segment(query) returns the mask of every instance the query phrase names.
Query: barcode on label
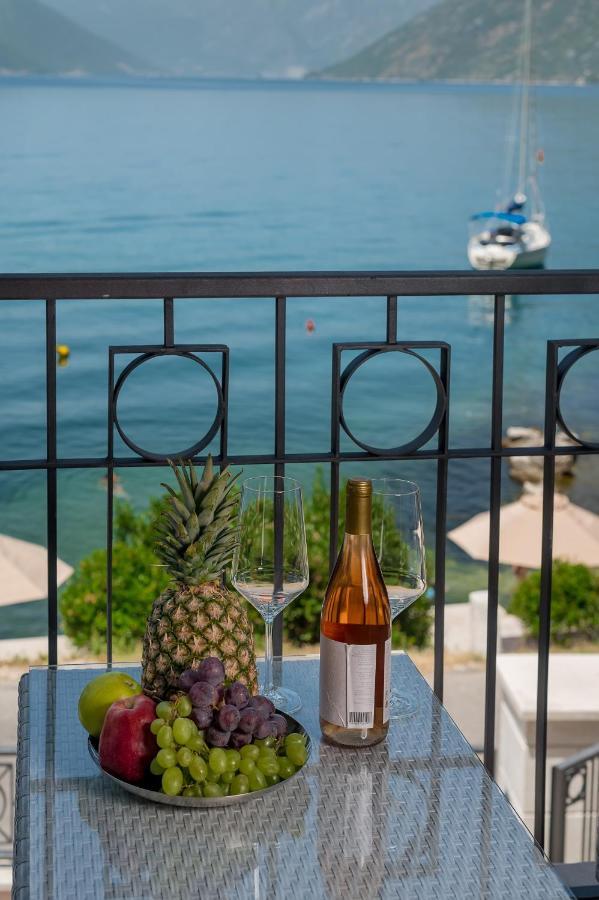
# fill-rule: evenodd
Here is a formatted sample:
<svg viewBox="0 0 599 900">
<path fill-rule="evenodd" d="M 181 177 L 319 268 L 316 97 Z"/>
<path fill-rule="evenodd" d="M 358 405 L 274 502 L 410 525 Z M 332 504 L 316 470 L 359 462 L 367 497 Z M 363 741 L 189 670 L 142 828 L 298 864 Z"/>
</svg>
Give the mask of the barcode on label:
<svg viewBox="0 0 599 900">
<path fill-rule="evenodd" d="M 367 727 L 372 727 L 373 723 L 372 718 L 372 713 L 368 711 L 365 712 L 361 711 L 350 711 L 348 714 L 349 725 L 357 725 Z"/>
</svg>

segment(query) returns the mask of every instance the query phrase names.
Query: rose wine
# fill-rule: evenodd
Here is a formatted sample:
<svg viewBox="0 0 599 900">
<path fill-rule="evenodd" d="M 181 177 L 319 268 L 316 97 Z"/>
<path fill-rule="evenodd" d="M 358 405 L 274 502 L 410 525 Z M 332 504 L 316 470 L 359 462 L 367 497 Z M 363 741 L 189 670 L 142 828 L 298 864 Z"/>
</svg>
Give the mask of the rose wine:
<svg viewBox="0 0 599 900">
<path fill-rule="evenodd" d="M 321 617 L 320 674 L 320 726 L 325 739 L 338 745 L 354 747 L 372 745 L 384 739 L 388 731 L 391 634 L 391 617 L 389 601 L 372 542 L 371 531 L 372 484 L 369 480 L 353 479 L 348 482 L 346 496 L 346 525 L 343 543 L 326 591 Z"/>
</svg>

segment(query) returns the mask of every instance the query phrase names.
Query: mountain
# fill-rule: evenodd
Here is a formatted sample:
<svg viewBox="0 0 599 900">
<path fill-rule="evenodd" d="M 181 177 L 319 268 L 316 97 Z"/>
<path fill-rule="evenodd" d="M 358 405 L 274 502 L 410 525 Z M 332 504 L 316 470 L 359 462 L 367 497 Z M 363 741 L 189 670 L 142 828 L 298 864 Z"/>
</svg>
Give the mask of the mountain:
<svg viewBox="0 0 599 900">
<path fill-rule="evenodd" d="M 434 0 L 286 0 L 142 0 L 46 0 L 52 7 L 91 31 L 126 48 L 135 55 L 148 60 L 169 74 L 241 77 L 276 76 L 299 76 L 309 70 L 322 67 L 344 58 L 430 6 Z"/>
<path fill-rule="evenodd" d="M 524 0 L 502 0 L 498 2 L 475 0 L 444 0 L 437 5 L 381 38 L 346 60 L 319 72 L 320 76 L 346 79 L 444 79 L 490 81 L 513 81 L 517 71 L 517 59 L 522 33 Z M 537 0 L 533 5 L 533 30 L 532 75 L 538 81 L 587 82 L 599 81 L 599 0 Z"/>
<path fill-rule="evenodd" d="M 42 74 L 61 74 L 71 72 L 82 72 L 96 74 L 116 74 L 134 70 L 148 70 L 149 66 L 108 40 L 96 36 L 63 15 L 35 0 L 0 0 L 0 71 L 23 72 Z"/>
</svg>

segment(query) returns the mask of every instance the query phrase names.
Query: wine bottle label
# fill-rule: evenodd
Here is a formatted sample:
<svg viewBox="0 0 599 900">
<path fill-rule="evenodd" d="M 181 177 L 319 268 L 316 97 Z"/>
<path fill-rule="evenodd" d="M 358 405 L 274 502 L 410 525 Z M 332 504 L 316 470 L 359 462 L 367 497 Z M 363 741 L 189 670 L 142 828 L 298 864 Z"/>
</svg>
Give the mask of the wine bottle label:
<svg viewBox="0 0 599 900">
<path fill-rule="evenodd" d="M 330 639 L 321 633 L 320 648 L 320 716 L 328 722 L 349 729 L 373 728 L 375 707 L 376 644 L 348 644 Z M 388 689 L 390 654 L 390 640 L 385 643 L 385 699 L 388 694 Z M 388 700 L 384 699 L 385 709 L 384 722 L 388 719 Z"/>
</svg>

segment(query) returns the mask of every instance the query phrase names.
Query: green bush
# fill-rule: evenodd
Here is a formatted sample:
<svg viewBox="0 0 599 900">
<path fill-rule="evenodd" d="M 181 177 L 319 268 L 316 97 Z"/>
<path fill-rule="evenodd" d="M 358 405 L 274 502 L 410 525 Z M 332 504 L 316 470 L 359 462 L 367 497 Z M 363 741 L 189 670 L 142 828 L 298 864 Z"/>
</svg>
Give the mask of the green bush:
<svg viewBox="0 0 599 900">
<path fill-rule="evenodd" d="M 582 638 L 592 640 L 599 638 L 599 577 L 594 571 L 583 565 L 557 560 L 553 563 L 551 619 L 551 639 L 557 643 L 566 644 L 573 640 Z M 523 620 L 532 636 L 539 636 L 539 607 L 541 576 L 539 570 L 529 574 L 517 587 L 509 604 L 509 611 Z"/>
<path fill-rule="evenodd" d="M 162 501 L 152 500 L 146 511 L 137 514 L 129 503 L 120 502 L 115 509 L 115 539 L 113 547 L 113 641 L 117 649 L 129 650 L 143 637 L 145 623 L 153 601 L 169 581 L 164 570 L 158 566 L 153 548 L 154 542 L 153 526 L 162 506 Z M 311 495 L 305 499 L 305 514 L 310 570 L 310 584 L 306 591 L 285 610 L 285 628 L 288 638 L 296 644 L 315 643 L 319 641 L 320 611 L 328 580 L 329 536 L 329 493 L 321 470 L 316 472 Z M 77 646 L 86 646 L 99 652 L 106 643 L 106 550 L 95 550 L 81 562 L 61 596 L 61 612 L 64 631 Z M 394 629 L 394 646 L 421 647 L 427 645 L 432 615 L 429 601 L 423 596 L 399 616 Z M 261 632 L 262 620 L 259 614 L 251 607 L 251 618 Z M 340 511 L 344 510 L 344 490 L 341 490 Z M 388 523 L 388 533 L 394 529 L 392 521 Z M 340 520 L 340 536 L 342 532 L 342 514 Z"/>
<path fill-rule="evenodd" d="M 153 549 L 153 527 L 162 505 L 160 500 L 152 500 L 147 510 L 137 514 L 129 503 L 121 502 L 116 505 L 113 551 L 113 601 L 112 608 L 114 648 L 128 651 L 143 637 L 146 620 L 154 600 L 167 584 L 168 578 L 163 568 L 159 566 Z M 106 549 L 97 549 L 79 563 L 76 571 L 61 594 L 60 607 L 63 629 L 76 646 L 89 648 L 100 653 L 106 644 Z"/>
</svg>

